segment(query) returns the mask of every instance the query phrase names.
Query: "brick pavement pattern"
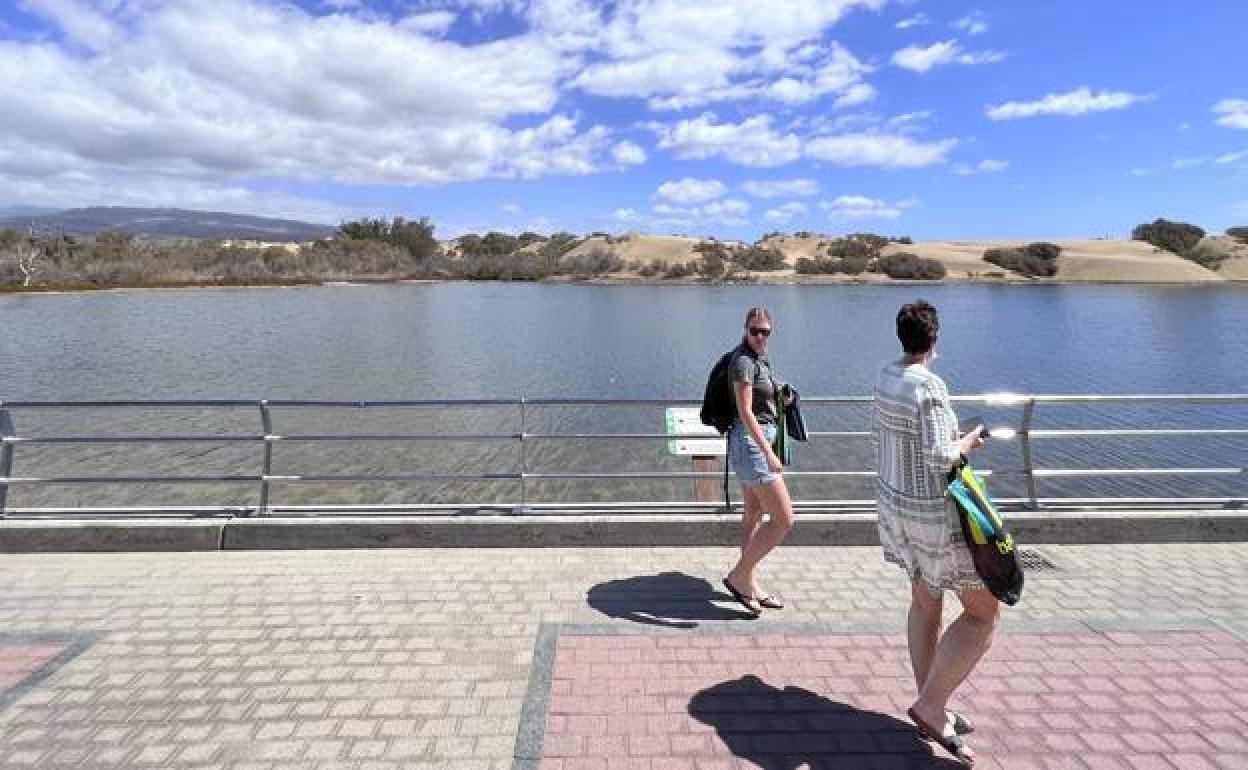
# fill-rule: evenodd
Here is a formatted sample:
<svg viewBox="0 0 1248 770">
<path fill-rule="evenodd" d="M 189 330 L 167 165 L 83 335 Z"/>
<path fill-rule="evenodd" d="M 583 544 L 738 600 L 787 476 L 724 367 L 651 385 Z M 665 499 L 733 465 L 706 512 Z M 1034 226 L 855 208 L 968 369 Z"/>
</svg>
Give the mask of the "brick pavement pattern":
<svg viewBox="0 0 1248 770">
<path fill-rule="evenodd" d="M 558 638 L 547 715 L 542 770 L 696 768 L 921 768 L 958 766 L 919 737 L 903 715 L 915 696 L 905 639 L 899 635 L 766 634 L 681 637 L 575 635 Z M 975 714 L 980 724 L 968 741 L 977 751 L 976 767 L 1021 770 L 1051 768 L 1248 768 L 1248 646 L 1223 632 L 1052 634 L 1006 634 L 987 656 L 953 707 Z"/>
<path fill-rule="evenodd" d="M 44 678 L 0 704 L 0 768 L 234 768 L 238 770 L 293 770 L 297 768 L 507 770 L 539 764 L 519 748 L 540 634 L 553 626 L 561 639 L 583 625 L 596 634 L 677 639 L 690 651 L 707 635 L 764 639 L 817 634 L 894 636 L 903 631 L 909 590 L 900 572 L 882 562 L 878 548 L 782 547 L 763 565 L 764 586 L 787 599 L 787 609 L 746 621 L 718 585 L 736 553 L 728 548 L 459 549 L 119 554 L 0 555 L 0 629 L 11 637 L 60 635 L 90 641 Z M 1058 633 L 1109 639 L 1110 633 L 1180 631 L 1248 639 L 1248 544 L 1042 546 L 1060 571 L 1030 575 L 1022 604 L 1006 612 L 1002 630 L 1010 634 Z M 1134 733 L 1167 742 L 1131 748 L 1159 768 L 1197 768 L 1195 735 L 1224 754 L 1241 751 L 1225 736 L 1244 735 L 1243 674 L 1195 673 L 1182 684 L 1105 669 L 1087 674 L 1120 687 L 1114 706 L 1162 720 L 1162 733 L 1144 716 L 1128 724 Z M 1098 735 L 1095 702 L 1077 710 L 1051 710 L 1058 718 L 1085 719 L 1081 741 Z M 1184 696 L 1166 701 L 1168 712 L 1137 708 L 1136 686 Z M 849 690 L 803 681 L 798 685 L 825 699 Z M 782 681 L 765 670 L 735 669 L 731 682 L 751 673 L 772 687 Z M 995 714 L 969 699 L 968 715 L 990 722 Z M 979 672 L 971 686 L 1002 679 Z M 1054 732 L 1076 735 L 1059 720 Z M 993 658 L 1014 666 L 1028 661 Z M 1003 641 L 993 655 L 1012 649 Z"/>
</svg>

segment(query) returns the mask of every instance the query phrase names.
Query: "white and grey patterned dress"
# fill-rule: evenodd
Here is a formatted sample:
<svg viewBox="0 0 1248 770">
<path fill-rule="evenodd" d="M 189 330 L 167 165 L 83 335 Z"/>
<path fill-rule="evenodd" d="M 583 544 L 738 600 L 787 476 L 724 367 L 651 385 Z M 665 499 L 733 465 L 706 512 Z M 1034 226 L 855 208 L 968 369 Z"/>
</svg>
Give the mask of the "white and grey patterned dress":
<svg viewBox="0 0 1248 770">
<path fill-rule="evenodd" d="M 922 579 L 931 591 L 984 589 L 965 545 L 954 506 L 945 493 L 948 473 L 959 459 L 957 422 L 943 380 L 923 366 L 892 363 L 881 370 L 874 394 L 872 434 L 877 456 L 877 501 L 879 533 L 885 559 L 901 566 L 912 579 Z"/>
</svg>

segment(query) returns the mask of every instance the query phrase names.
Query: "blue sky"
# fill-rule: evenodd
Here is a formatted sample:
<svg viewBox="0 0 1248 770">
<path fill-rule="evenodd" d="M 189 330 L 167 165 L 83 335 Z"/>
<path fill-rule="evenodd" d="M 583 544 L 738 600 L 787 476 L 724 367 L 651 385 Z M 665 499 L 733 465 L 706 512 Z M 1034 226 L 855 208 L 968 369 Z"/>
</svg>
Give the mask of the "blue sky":
<svg viewBox="0 0 1248 770">
<path fill-rule="evenodd" d="M 1248 3 L 1117 3 L 930 0 L 618 0 L 404 0 L 270 3 L 259 0 L 17 0 L 0 6 L 0 204 L 180 206 L 335 222 L 360 216 L 430 216 L 442 238 L 473 230 L 629 231 L 754 238 L 770 230 L 907 234 L 918 239 L 1124 237 L 1135 224 L 1160 216 L 1194 222 L 1214 231 L 1248 223 Z"/>
</svg>

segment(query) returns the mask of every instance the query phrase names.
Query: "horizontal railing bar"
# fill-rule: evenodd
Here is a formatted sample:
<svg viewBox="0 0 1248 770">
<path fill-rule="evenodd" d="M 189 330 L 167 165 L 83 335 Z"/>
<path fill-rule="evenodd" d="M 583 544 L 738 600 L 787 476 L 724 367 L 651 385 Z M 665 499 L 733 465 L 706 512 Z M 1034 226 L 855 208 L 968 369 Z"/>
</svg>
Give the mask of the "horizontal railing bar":
<svg viewBox="0 0 1248 770">
<path fill-rule="evenodd" d="M 1188 475 L 1237 475 L 1245 472 L 1244 468 L 1149 468 L 1145 469 L 1037 469 L 1033 472 L 1038 476 L 1047 477 L 1095 477 L 1169 475 L 1179 476 Z"/>
<path fill-rule="evenodd" d="M 627 405 L 669 405 L 700 404 L 702 399 L 664 398 L 633 399 L 567 398 L 523 398 L 495 399 L 356 400 L 103 400 L 81 401 L 0 401 L 1 408 L 107 408 L 254 407 L 264 403 L 273 408 L 298 407 L 329 407 L 358 408 L 475 406 L 517 406 L 523 403 L 532 406 Z M 990 405 L 1018 405 L 1031 401 L 1048 404 L 1141 402 L 1248 403 L 1248 394 L 1127 394 L 1105 395 L 1051 394 L 1030 395 L 1003 393 L 953 395 L 950 400 L 957 402 L 984 402 Z M 857 396 L 803 396 L 801 401 L 812 403 L 870 403 L 872 395 Z"/>
<path fill-rule="evenodd" d="M 7 437 L 3 439 L 3 443 L 26 444 L 84 444 L 107 443 L 236 443 L 264 441 L 266 437 L 262 435 L 176 435 L 172 436 L 67 436 L 27 437 L 23 436 Z"/>
<path fill-rule="evenodd" d="M 378 481 L 449 480 L 468 481 L 535 480 L 715 479 L 723 477 L 722 471 L 639 471 L 623 472 L 544 473 L 540 472 L 473 474 L 293 474 L 206 476 L 97 476 L 75 477 L 0 477 L 0 485 L 103 483 L 234 483 L 265 481 L 274 482 Z M 1127 476 L 1239 475 L 1247 472 L 1245 468 L 1224 467 L 1218 468 L 1066 469 L 1035 469 L 1035 475 L 1049 477 L 1104 477 Z M 876 470 L 848 471 L 792 471 L 784 472 L 785 477 L 812 478 L 828 478 L 875 477 Z M 1011 476 L 1025 474 L 1022 469 L 976 469 L 977 476 Z"/>
<path fill-rule="evenodd" d="M 543 440 L 723 440 L 722 436 L 693 433 L 676 434 L 656 433 L 500 433 L 496 434 L 309 434 L 287 435 L 215 435 L 211 434 L 146 436 L 4 436 L 0 442 L 13 444 L 165 443 L 191 443 L 300 442 L 475 441 Z M 1030 431 L 1028 435 L 1035 438 L 1123 437 L 1248 436 L 1248 429 L 1047 429 Z M 808 436 L 818 438 L 866 438 L 872 434 L 868 431 L 807 431 Z M 993 441 L 1014 440 L 1017 436 L 993 437 Z"/>
<path fill-rule="evenodd" d="M 1193 436 L 1248 436 L 1248 429 L 1089 429 L 1085 430 L 1047 429 L 1045 430 L 1030 430 L 1029 435 L 1034 438 L 1106 437 L 1121 437 L 1125 438 L 1138 437 Z"/>
<path fill-rule="evenodd" d="M 338 513 L 360 515 L 403 515 L 418 511 L 446 511 L 467 510 L 515 512 L 520 509 L 533 513 L 574 514 L 590 511 L 654 513 L 723 512 L 723 502 L 669 501 L 625 501 L 621 502 L 575 503 L 534 502 L 521 506 L 515 502 L 477 502 L 455 503 L 283 505 L 271 507 L 270 513 Z M 119 518 L 191 518 L 194 514 L 250 517 L 257 511 L 251 506 L 204 506 L 97 507 L 63 508 L 44 507 L 10 508 L 5 512 L 10 518 L 19 517 L 93 516 Z M 1073 507 L 1119 509 L 1125 507 L 1220 506 L 1244 504 L 1248 499 L 1233 497 L 1185 497 L 1165 498 L 1143 497 L 1121 498 L 1089 498 L 1039 498 L 1038 503 L 1043 507 L 1061 508 Z M 831 511 L 872 510 L 877 502 L 873 499 L 793 501 L 796 510 L 827 510 Z M 995 503 L 1006 508 L 1027 506 L 1028 498 L 996 498 Z"/>
</svg>

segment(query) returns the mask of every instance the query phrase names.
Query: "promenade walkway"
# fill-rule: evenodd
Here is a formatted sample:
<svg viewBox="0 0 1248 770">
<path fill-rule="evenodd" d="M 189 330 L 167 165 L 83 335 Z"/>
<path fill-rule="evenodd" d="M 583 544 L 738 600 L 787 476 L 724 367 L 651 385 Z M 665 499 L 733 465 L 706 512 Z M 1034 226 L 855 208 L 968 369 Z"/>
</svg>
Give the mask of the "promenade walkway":
<svg viewBox="0 0 1248 770">
<path fill-rule="evenodd" d="M 702 770 L 712 768 L 941 768 L 955 766 L 918 738 L 903 716 L 913 694 L 902 633 L 908 586 L 875 548 L 787 547 L 766 564 L 766 585 L 791 603 L 759 620 L 746 620 L 718 585 L 734 551 L 727 548 L 472 549 L 0 555 L 0 768 L 401 768 L 589 770 Z M 1055 568 L 1030 572 L 1023 603 L 1007 612 L 1000 637 L 956 704 L 980 725 L 972 737 L 983 768 L 1037 768 L 1248 768 L 1248 544 L 1175 545 L 1035 546 Z"/>
</svg>

